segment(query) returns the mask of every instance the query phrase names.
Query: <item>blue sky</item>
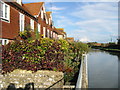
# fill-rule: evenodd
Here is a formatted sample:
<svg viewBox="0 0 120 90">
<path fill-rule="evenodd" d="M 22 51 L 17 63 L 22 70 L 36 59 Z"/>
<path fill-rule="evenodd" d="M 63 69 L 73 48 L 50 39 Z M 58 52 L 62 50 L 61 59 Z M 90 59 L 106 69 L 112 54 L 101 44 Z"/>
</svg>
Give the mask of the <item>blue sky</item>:
<svg viewBox="0 0 120 90">
<path fill-rule="evenodd" d="M 64 28 L 67 33 L 68 37 L 73 37 L 76 39 L 74 40 L 79 40 L 84 42 L 88 42 L 88 41 L 92 42 L 96 41 L 97 42 L 104 42 L 102 43 L 108 42 L 112 40 L 112 41 L 116 41 L 118 34 L 118 3 L 116 2 L 45 2 L 46 10 L 47 11 L 52 11 L 52 15 L 54 23 L 54 26 L 60 28 Z M 24 4 L 25 3 L 31 2 L 28 0 L 27 2 L 23 0 Z"/>
</svg>

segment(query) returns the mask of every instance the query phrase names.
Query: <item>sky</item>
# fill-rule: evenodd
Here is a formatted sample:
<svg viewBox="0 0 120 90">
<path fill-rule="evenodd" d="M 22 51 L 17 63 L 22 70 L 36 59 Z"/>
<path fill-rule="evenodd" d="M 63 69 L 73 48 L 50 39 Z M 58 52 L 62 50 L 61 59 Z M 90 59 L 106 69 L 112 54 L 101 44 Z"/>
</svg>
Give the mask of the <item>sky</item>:
<svg viewBox="0 0 120 90">
<path fill-rule="evenodd" d="M 45 2 L 45 5 L 46 11 L 52 11 L 52 16 L 55 28 L 64 28 L 65 32 L 66 32 L 68 37 L 74 37 L 76 41 L 77 40 L 84 42 L 96 42 L 105 43 L 112 42 L 110 41 L 116 42 L 118 37 L 118 2 L 110 2 L 110 0 L 105 2 L 102 0 L 100 1 L 102 2 L 91 2 L 90 0 L 87 2 L 82 2 L 82 0 L 79 2 L 68 2 L 70 1 L 64 2 Z M 32 1 L 27 0 L 27 2 L 23 0 L 23 3 L 28 3 Z M 36 2 L 38 2 L 37 0 Z"/>
</svg>

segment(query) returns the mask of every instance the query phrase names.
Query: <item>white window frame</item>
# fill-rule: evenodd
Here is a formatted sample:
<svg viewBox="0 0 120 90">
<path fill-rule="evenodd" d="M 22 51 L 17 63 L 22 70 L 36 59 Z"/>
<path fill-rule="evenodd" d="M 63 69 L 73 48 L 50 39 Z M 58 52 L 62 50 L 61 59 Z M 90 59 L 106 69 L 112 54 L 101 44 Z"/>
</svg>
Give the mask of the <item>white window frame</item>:
<svg viewBox="0 0 120 90">
<path fill-rule="evenodd" d="M 41 27 L 39 23 L 38 24 L 38 31 L 40 34 L 41 28 L 40 30 Z"/>
<path fill-rule="evenodd" d="M 43 21 L 44 13 L 42 9 L 41 8 L 41 17 Z"/>
<path fill-rule="evenodd" d="M 53 32 L 53 38 L 55 38 L 55 32 Z"/>
<path fill-rule="evenodd" d="M 35 20 L 31 19 L 30 20 L 31 29 L 34 31 L 34 21 Z"/>
<path fill-rule="evenodd" d="M 2 42 L 2 43 L 0 44 L 5 45 L 9 43 L 9 40 L 7 39 L 0 39 Z M 5 42 L 6 40 L 6 44 Z"/>
<path fill-rule="evenodd" d="M 49 30 L 50 29 L 47 29 L 47 35 L 48 39 L 50 36 L 49 33 L 50 35 Z"/>
<path fill-rule="evenodd" d="M 51 37 L 53 37 L 53 31 L 51 31 Z"/>
<path fill-rule="evenodd" d="M 24 31 L 24 28 L 25 24 L 24 26 L 25 21 L 25 17 L 24 14 L 20 13 L 19 15 L 20 15 L 19 21 L 20 25 L 20 32 Z"/>
<path fill-rule="evenodd" d="M 57 34 L 55 34 L 55 38 L 57 39 Z"/>
<path fill-rule="evenodd" d="M 10 21 L 10 6 L 2 1 L 0 1 L 0 7 L 2 7 L 3 4 L 3 8 L 1 8 L 1 13 L 2 12 L 4 12 L 0 14 L 0 19 L 1 17 L 2 21 L 5 21 L 9 23 Z M 7 6 L 7 11 L 5 7 Z M 5 15 L 5 13 L 6 13 L 6 14 Z"/>
<path fill-rule="evenodd" d="M 46 29 L 47 28 L 43 27 L 43 38 L 47 37 L 46 36 Z"/>
</svg>

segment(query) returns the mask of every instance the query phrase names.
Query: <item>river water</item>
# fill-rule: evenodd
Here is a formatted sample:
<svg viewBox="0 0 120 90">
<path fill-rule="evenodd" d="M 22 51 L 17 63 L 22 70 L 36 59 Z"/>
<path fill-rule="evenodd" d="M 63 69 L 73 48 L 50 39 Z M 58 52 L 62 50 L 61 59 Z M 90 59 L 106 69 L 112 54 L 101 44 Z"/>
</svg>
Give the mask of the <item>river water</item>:
<svg viewBox="0 0 120 90">
<path fill-rule="evenodd" d="M 120 78 L 119 79 L 120 71 L 119 73 L 120 68 L 120 53 L 107 52 L 98 50 L 91 50 L 88 54 L 88 78 L 89 88 L 117 88 L 119 87 L 120 89 L 120 82 L 119 84 Z"/>
</svg>

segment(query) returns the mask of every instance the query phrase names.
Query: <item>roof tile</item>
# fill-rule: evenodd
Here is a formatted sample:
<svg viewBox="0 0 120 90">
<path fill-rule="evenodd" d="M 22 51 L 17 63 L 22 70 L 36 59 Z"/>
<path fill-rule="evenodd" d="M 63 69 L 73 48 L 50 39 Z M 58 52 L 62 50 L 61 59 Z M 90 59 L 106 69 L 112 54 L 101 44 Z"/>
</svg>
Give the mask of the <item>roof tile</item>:
<svg viewBox="0 0 120 90">
<path fill-rule="evenodd" d="M 33 15 L 38 15 L 40 10 L 40 9 L 44 3 L 45 2 L 39 2 L 35 3 L 31 3 L 23 4 L 23 7 L 27 8 L 31 13 Z"/>
</svg>

